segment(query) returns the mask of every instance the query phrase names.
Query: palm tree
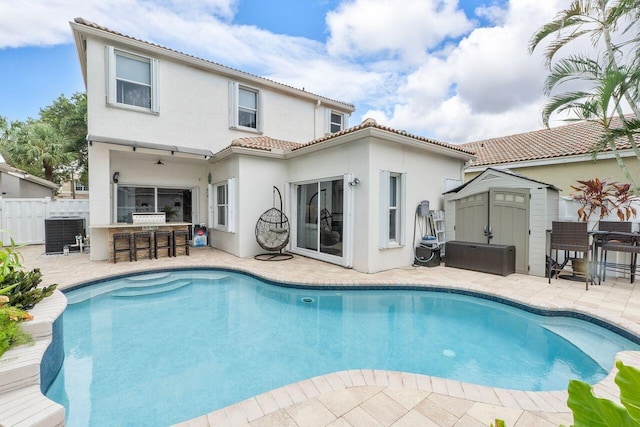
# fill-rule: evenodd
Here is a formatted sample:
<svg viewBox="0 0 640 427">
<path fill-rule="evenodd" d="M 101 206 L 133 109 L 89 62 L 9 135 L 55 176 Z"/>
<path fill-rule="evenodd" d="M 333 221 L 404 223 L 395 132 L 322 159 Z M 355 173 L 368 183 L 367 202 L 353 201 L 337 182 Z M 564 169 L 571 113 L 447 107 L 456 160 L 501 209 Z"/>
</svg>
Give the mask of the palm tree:
<svg viewBox="0 0 640 427">
<path fill-rule="evenodd" d="M 54 174 L 57 168 L 74 160 L 73 155 L 67 151 L 68 141 L 65 137 L 54 129 L 50 124 L 33 121 L 29 121 L 10 127 L 4 138 L 4 148 L 16 167 L 24 168 L 50 181 L 54 179 Z"/>
<path fill-rule="evenodd" d="M 640 129 L 640 99 L 638 85 L 640 81 L 640 27 L 637 22 L 640 17 L 640 0 L 573 0 L 568 9 L 558 13 L 554 19 L 535 33 L 530 42 L 529 51 L 533 52 L 543 40 L 555 36 L 545 51 L 546 60 L 551 72 L 545 83 L 545 93 L 550 96 L 559 86 L 576 82 L 585 89 L 566 92 L 553 96 L 543 110 L 543 122 L 548 126 L 551 114 L 555 112 L 572 112 L 578 119 L 598 121 L 604 128 L 600 143 L 595 149 L 594 154 L 606 148 L 611 149 L 626 177 L 635 189 L 639 189 L 620 157 L 616 144 L 620 137 L 625 137 L 640 162 L 640 152 L 635 137 Z M 554 59 L 559 50 L 573 41 L 587 36 L 591 39 L 594 50 L 590 56 L 579 54 L 564 58 L 553 64 Z M 623 101 L 631 108 L 632 116 L 625 115 Z M 617 116 L 616 121 L 612 121 L 612 115 Z"/>
</svg>

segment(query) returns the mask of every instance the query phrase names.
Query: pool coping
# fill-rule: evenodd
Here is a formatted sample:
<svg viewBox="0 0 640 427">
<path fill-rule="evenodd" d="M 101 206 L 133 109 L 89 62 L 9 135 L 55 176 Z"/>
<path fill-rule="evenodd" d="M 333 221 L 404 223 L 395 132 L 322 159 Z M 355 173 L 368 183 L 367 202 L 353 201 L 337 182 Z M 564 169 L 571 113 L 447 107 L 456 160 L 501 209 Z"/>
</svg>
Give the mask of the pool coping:
<svg viewBox="0 0 640 427">
<path fill-rule="evenodd" d="M 502 407 L 544 412 L 567 413 L 566 400 L 566 391 L 528 392 L 488 387 L 430 376 L 389 371 L 353 370 L 328 374 L 291 384 L 176 425 L 242 425 L 274 412 L 302 402 L 317 394 L 362 387 L 398 388 L 415 389 L 428 393 L 429 383 L 432 392 Z M 640 335 L 640 324 L 620 317 L 607 316 L 608 312 L 578 304 L 566 304 L 544 301 L 544 304 L 518 299 L 507 298 L 496 292 L 479 291 L 472 286 L 449 283 L 434 285 L 422 280 L 403 280 L 404 285 L 397 285 L 389 281 L 371 280 L 355 280 L 348 284 L 335 280 L 318 280 L 305 283 L 284 280 L 237 266 L 232 268 L 212 264 L 197 266 L 176 266 L 168 268 L 149 267 L 119 274 L 107 274 L 100 278 L 59 286 L 63 292 L 117 278 L 165 271 L 208 270 L 236 272 L 248 275 L 278 286 L 301 289 L 352 290 L 364 289 L 437 291 L 470 295 L 507 304 L 536 313 L 574 316 L 598 324 L 617 333 L 621 330 L 624 336 L 636 341 Z M 48 400 L 40 391 L 39 386 L 27 385 L 24 392 L 44 400 L 51 414 L 32 406 L 24 407 L 22 416 L 28 416 L 30 421 L 22 425 L 33 425 L 36 421 L 40 425 L 64 425 L 64 407 Z M 597 396 L 619 401 L 619 392 L 613 380 L 616 370 L 614 366 L 605 379 L 593 386 Z M 615 357 L 640 368 L 640 352 L 619 352 Z M 43 349 L 35 351 L 38 368 L 45 349 Z M 8 393 L 0 394 L 0 413 L 6 397 Z M 7 352 L 20 351 L 27 346 L 20 346 Z M 45 300 L 33 310 L 46 307 Z M 6 422 L 0 418 L 0 424 Z M 34 408 L 38 409 L 34 415 Z"/>
</svg>

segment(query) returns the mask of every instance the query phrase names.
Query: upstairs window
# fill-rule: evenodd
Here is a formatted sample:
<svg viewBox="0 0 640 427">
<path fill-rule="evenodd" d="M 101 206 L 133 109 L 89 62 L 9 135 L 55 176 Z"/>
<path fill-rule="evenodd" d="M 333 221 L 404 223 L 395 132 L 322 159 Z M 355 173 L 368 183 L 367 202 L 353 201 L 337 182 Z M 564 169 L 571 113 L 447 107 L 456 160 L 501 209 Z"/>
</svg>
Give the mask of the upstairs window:
<svg viewBox="0 0 640 427">
<path fill-rule="evenodd" d="M 262 130 L 262 113 L 261 102 L 262 94 L 259 90 L 241 85 L 234 82 L 230 82 L 229 89 L 229 97 L 230 101 L 229 114 L 229 122 L 230 128 L 261 132 Z"/>
<path fill-rule="evenodd" d="M 342 114 L 338 113 L 332 111 L 330 115 L 330 131 L 331 133 L 335 133 L 340 131 L 344 129 L 343 122 L 344 117 Z"/>
<path fill-rule="evenodd" d="M 157 60 L 133 54 L 108 47 L 108 63 L 109 75 L 107 100 L 110 105 L 131 107 L 158 113 L 157 84 Z"/>
<path fill-rule="evenodd" d="M 326 118 L 325 133 L 329 134 L 339 132 L 346 129 L 346 122 L 347 117 L 344 113 L 337 111 L 326 109 Z"/>
</svg>

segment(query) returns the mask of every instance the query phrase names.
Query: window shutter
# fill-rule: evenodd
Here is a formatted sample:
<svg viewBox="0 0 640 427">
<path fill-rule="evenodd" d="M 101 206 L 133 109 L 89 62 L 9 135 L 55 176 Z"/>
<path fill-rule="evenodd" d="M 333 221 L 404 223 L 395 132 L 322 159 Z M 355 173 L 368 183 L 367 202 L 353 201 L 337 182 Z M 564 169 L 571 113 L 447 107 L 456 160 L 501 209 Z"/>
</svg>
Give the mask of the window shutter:
<svg viewBox="0 0 640 427">
<path fill-rule="evenodd" d="M 209 183 L 207 188 L 208 202 L 208 227 L 212 229 L 215 225 L 214 219 L 215 200 L 214 185 Z"/>
<path fill-rule="evenodd" d="M 264 110 L 263 105 L 264 104 L 263 99 L 264 96 L 262 91 L 257 91 L 259 92 L 256 92 L 257 101 L 256 105 L 257 107 L 256 122 L 256 129 L 257 131 L 262 133 L 263 131 L 264 114 L 263 113 Z"/>
<path fill-rule="evenodd" d="M 116 76 L 116 61 L 114 49 L 112 46 L 105 46 L 105 61 L 106 67 L 105 71 L 106 75 L 105 87 L 106 91 L 106 102 L 111 105 L 116 103 L 116 84 L 115 80 Z"/>
<path fill-rule="evenodd" d="M 155 113 L 159 113 L 159 93 L 158 84 L 159 62 L 157 59 L 151 59 L 150 66 L 151 64 L 151 111 Z"/>
<path fill-rule="evenodd" d="M 331 111 L 329 108 L 325 108 L 325 120 L 324 131 L 325 135 L 327 135 L 331 133 Z"/>
<path fill-rule="evenodd" d="M 229 128 L 236 128 L 238 125 L 238 84 L 235 82 L 229 82 Z"/>
<path fill-rule="evenodd" d="M 406 223 L 405 219 L 407 215 L 406 192 L 406 173 L 401 173 L 399 177 L 400 194 L 399 195 L 398 211 L 400 226 L 398 241 L 398 245 L 404 245 L 406 240 Z"/>
<path fill-rule="evenodd" d="M 389 182 L 390 172 L 387 170 L 380 170 L 379 207 L 379 248 L 384 249 L 388 248 L 389 222 Z"/>
<path fill-rule="evenodd" d="M 235 178 L 230 178 L 227 183 L 227 201 L 228 205 L 227 218 L 227 231 L 230 233 L 235 233 L 235 207 L 236 203 Z"/>
</svg>

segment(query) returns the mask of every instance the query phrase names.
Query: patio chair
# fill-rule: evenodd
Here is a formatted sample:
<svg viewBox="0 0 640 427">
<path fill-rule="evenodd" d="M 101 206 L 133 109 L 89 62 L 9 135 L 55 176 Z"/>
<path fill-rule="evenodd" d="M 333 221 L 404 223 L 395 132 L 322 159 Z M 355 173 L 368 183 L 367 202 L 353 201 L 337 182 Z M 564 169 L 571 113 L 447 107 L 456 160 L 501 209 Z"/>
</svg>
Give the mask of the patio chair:
<svg viewBox="0 0 640 427">
<path fill-rule="evenodd" d="M 631 233 L 632 229 L 632 222 L 616 221 L 599 221 L 599 231 L 607 233 L 601 234 L 595 238 L 594 245 L 594 258 L 599 260 L 599 264 L 600 272 L 599 276 L 604 281 L 606 277 L 606 256 L 602 247 L 605 242 L 611 243 L 623 243 L 632 244 L 632 236 L 609 236 L 609 233 Z M 598 250 L 602 251 L 598 258 Z M 611 244 L 608 248 L 612 248 Z"/>
<path fill-rule="evenodd" d="M 556 279 L 564 268 L 569 260 L 571 260 L 573 276 L 585 276 L 585 288 L 588 290 L 589 282 L 593 282 L 593 270 L 590 264 L 591 248 L 586 222 L 571 222 L 553 221 L 549 253 L 549 257 L 552 257 L 553 251 L 556 250 L 556 261 L 558 257 L 558 251 L 564 251 L 564 261 L 552 270 L 548 276 L 548 283 L 551 283 L 551 276 L 555 275 Z M 581 264 L 585 268 L 578 268 Z M 577 256 L 582 253 L 582 257 Z M 582 259 L 584 263 L 578 261 Z"/>
<path fill-rule="evenodd" d="M 602 280 L 606 281 L 606 270 L 608 269 L 625 273 L 629 270 L 630 278 L 630 282 L 634 284 L 635 278 L 635 274 L 637 266 L 637 258 L 640 251 L 640 235 L 629 232 L 613 232 L 605 234 L 602 246 Z M 625 253 L 630 255 L 630 259 L 629 263 L 607 263 L 607 256 L 610 251 Z"/>
</svg>

